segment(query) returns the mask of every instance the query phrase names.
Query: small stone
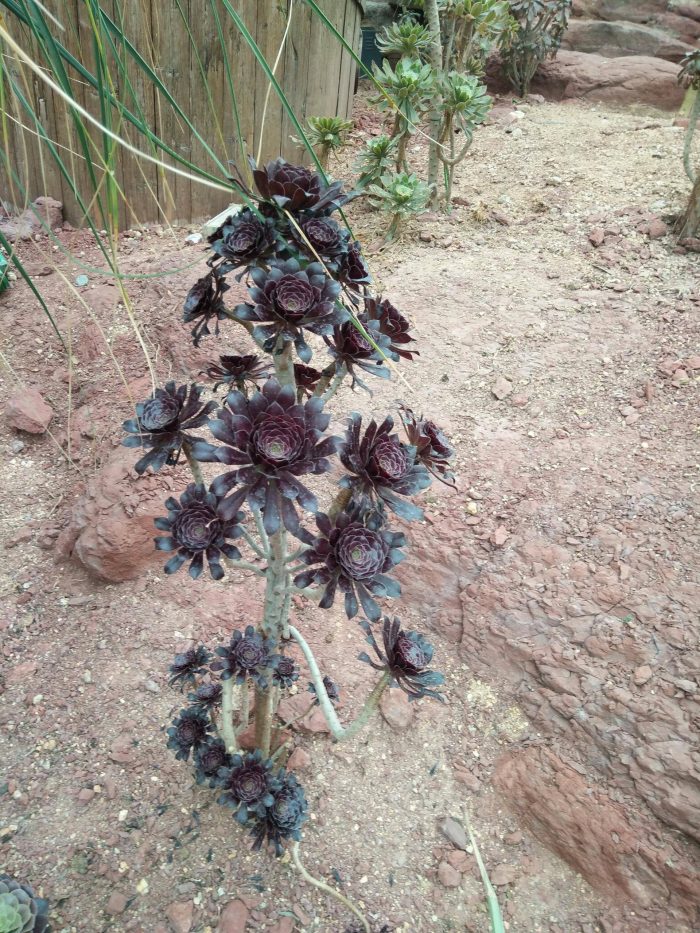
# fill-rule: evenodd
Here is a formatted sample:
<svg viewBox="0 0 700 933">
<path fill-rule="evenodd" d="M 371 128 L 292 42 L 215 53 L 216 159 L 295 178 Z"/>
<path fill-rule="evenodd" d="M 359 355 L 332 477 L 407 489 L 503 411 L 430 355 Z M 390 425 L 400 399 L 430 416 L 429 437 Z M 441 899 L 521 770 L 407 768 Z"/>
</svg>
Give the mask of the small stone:
<svg viewBox="0 0 700 933">
<path fill-rule="evenodd" d="M 384 692 L 380 702 L 380 710 L 383 718 L 395 731 L 402 732 L 407 730 L 412 724 L 415 714 L 413 706 L 410 702 L 408 696 L 400 689 L 389 689 Z"/>
<path fill-rule="evenodd" d="M 93 799 L 95 795 L 94 790 L 87 788 L 83 788 L 77 796 L 78 803 L 82 806 L 87 806 Z"/>
<path fill-rule="evenodd" d="M 12 428 L 34 434 L 43 434 L 47 429 L 53 417 L 53 412 L 36 388 L 26 388 L 12 394 L 6 404 L 5 413 L 6 419 Z"/>
<path fill-rule="evenodd" d="M 507 885 L 512 883 L 517 879 L 518 872 L 516 867 L 506 864 L 500 864 L 490 874 L 490 879 L 493 884 L 499 886 Z"/>
<path fill-rule="evenodd" d="M 447 859 L 451 866 L 461 873 L 468 871 L 470 864 L 470 856 L 464 851 L 458 849 L 448 852 Z"/>
<path fill-rule="evenodd" d="M 491 391 L 495 398 L 499 400 L 503 400 L 511 394 L 513 390 L 513 385 L 509 380 L 502 376 L 499 376 L 496 380 L 491 389 Z"/>
<path fill-rule="evenodd" d="M 452 817 L 448 816 L 443 821 L 440 826 L 441 831 L 450 842 L 456 847 L 463 850 L 467 849 L 469 845 L 467 835 L 463 827 L 459 821 Z"/>
<path fill-rule="evenodd" d="M 525 395 L 518 394 L 513 396 L 511 400 L 512 405 L 519 408 L 526 407 L 529 402 L 529 398 Z"/>
<path fill-rule="evenodd" d="M 479 512 L 479 507 L 477 503 L 473 501 L 469 501 L 466 506 L 466 511 L 471 515 L 475 515 Z"/>
<path fill-rule="evenodd" d="M 673 377 L 671 381 L 674 387 L 679 388 L 687 383 L 689 379 L 687 372 L 683 368 L 679 368 L 674 372 Z"/>
<path fill-rule="evenodd" d="M 311 765 L 311 757 L 307 751 L 300 747 L 296 747 L 292 752 L 287 762 L 286 766 L 287 770 L 298 771 L 307 770 Z"/>
<path fill-rule="evenodd" d="M 597 248 L 602 245 L 605 239 L 605 234 L 603 228 L 597 227 L 590 231 L 588 237 L 589 241 L 593 246 Z"/>
<path fill-rule="evenodd" d="M 191 930 L 194 910 L 194 903 L 189 899 L 188 901 L 176 901 L 172 903 L 167 907 L 165 912 L 173 930 L 173 933 L 187 933 Z"/>
<path fill-rule="evenodd" d="M 12 441 L 10 445 L 10 449 L 13 454 L 17 454 L 21 452 L 25 447 L 25 443 L 18 439 Z"/>
<path fill-rule="evenodd" d="M 160 686 L 154 681 L 149 679 L 149 680 L 144 681 L 143 686 L 145 690 L 154 694 L 160 693 Z"/>
<path fill-rule="evenodd" d="M 105 909 L 106 913 L 115 916 L 122 914 L 127 907 L 128 899 L 124 894 L 115 891 L 111 895 Z"/>
<path fill-rule="evenodd" d="M 697 355 L 690 357 L 685 361 L 685 365 L 687 369 L 694 370 L 700 369 L 700 355 Z"/>
<path fill-rule="evenodd" d="M 422 230 L 419 234 L 420 241 L 428 243 L 432 241 L 433 237 L 431 231 Z"/>
<path fill-rule="evenodd" d="M 293 933 L 294 929 L 294 920 L 290 917 L 281 917 L 274 926 L 270 928 L 270 933 Z"/>
<path fill-rule="evenodd" d="M 647 683 L 651 678 L 653 674 L 652 668 L 648 665 L 642 665 L 635 670 L 634 675 L 634 682 L 637 686 L 641 686 Z"/>
<path fill-rule="evenodd" d="M 522 843 L 524 839 L 522 832 L 518 831 L 514 831 L 505 835 L 503 840 L 506 845 L 514 846 L 518 845 Z"/>
<path fill-rule="evenodd" d="M 491 535 L 490 538 L 492 544 L 499 547 L 504 545 L 508 537 L 508 532 L 504 525 L 499 525 Z"/>
<path fill-rule="evenodd" d="M 244 933 L 249 917 L 249 911 L 247 905 L 241 900 L 237 899 L 228 903 L 223 910 L 219 918 L 218 933 Z"/>
<path fill-rule="evenodd" d="M 437 873 L 438 879 L 443 886 L 449 888 L 457 888 L 461 883 L 462 874 L 446 861 L 444 861 L 439 864 Z"/>
<path fill-rule="evenodd" d="M 185 243 L 189 245 L 195 245 L 199 244 L 202 240 L 202 233 L 190 233 L 185 239 Z"/>
<path fill-rule="evenodd" d="M 649 239 L 657 239 L 666 236 L 668 232 L 668 227 L 664 222 L 657 218 L 655 218 L 649 223 L 648 232 Z"/>
</svg>

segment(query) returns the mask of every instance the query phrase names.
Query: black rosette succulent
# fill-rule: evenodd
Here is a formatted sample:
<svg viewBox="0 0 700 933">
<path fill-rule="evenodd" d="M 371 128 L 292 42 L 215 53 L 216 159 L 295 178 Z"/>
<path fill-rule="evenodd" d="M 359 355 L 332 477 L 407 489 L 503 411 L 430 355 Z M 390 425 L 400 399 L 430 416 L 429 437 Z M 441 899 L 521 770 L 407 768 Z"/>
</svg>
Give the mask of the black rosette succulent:
<svg viewBox="0 0 700 933">
<path fill-rule="evenodd" d="M 377 322 L 379 332 L 389 338 L 389 346 L 392 355 L 396 358 L 400 357 L 410 360 L 415 356 L 419 355 L 418 351 L 410 351 L 405 349 L 405 345 L 416 341 L 408 333 L 410 326 L 408 320 L 386 299 L 368 297 L 365 301 L 365 313 L 368 320 Z"/>
<path fill-rule="evenodd" d="M 265 262 L 274 255 L 277 249 L 277 244 L 274 221 L 272 218 L 257 215 L 249 208 L 245 208 L 239 212 L 231 215 L 208 239 L 215 256 L 224 260 L 217 268 L 218 275 L 226 274 L 242 266 L 250 268 Z M 212 257 L 209 262 L 217 261 Z"/>
<path fill-rule="evenodd" d="M 294 258 L 286 260 L 272 260 L 268 269 L 252 269 L 250 276 L 254 284 L 248 291 L 253 304 L 245 303 L 237 306 L 232 313 L 239 321 L 253 324 L 253 337 L 268 352 L 272 352 L 279 338 L 286 342 L 293 341 L 299 358 L 307 364 L 313 355 L 304 338 L 304 329 L 319 335 L 327 335 L 347 317 L 347 312 L 336 300 L 340 292 L 340 285 L 327 276 L 320 263 L 311 263 L 302 269 L 299 262 Z"/>
<path fill-rule="evenodd" d="M 316 498 L 298 478 L 306 474 L 322 474 L 330 469 L 329 457 L 336 452 L 339 437 L 322 437 L 330 422 L 330 415 L 323 412 L 323 404 L 319 398 L 312 398 L 303 404 L 297 403 L 293 387 L 283 387 L 273 378 L 249 399 L 239 392 L 231 392 L 226 399 L 226 408 L 219 411 L 219 419 L 211 422 L 211 433 L 226 446 L 215 448 L 210 445 L 200 445 L 195 452 L 198 457 L 236 466 L 235 470 L 219 476 L 212 485 L 212 490 L 221 497 L 233 490 L 220 507 L 223 517 L 235 515 L 246 498 L 253 509 L 262 510 L 265 528 L 269 534 L 276 533 L 282 524 L 294 535 L 303 534 L 295 507 L 296 502 L 303 510 L 314 513 L 317 508 Z"/>
<path fill-rule="evenodd" d="M 219 672 L 222 680 L 234 679 L 236 684 L 243 684 L 249 677 L 262 689 L 267 688 L 270 669 L 276 662 L 276 657 L 272 654 L 269 642 L 249 624 L 243 632 L 237 630 L 233 632 L 229 645 L 216 648 L 217 659 L 211 665 L 211 671 Z"/>
<path fill-rule="evenodd" d="M 263 819 L 268 808 L 274 805 L 274 792 L 279 785 L 272 772 L 272 761 L 263 759 L 260 750 L 244 755 L 237 754 L 232 756 L 230 767 L 222 769 L 219 774 L 219 785 L 224 791 L 218 799 L 220 804 L 233 810 L 236 820 L 243 825 L 254 818 Z"/>
<path fill-rule="evenodd" d="M 279 655 L 276 660 L 272 672 L 272 680 L 275 685 L 289 689 L 299 678 L 299 671 L 294 659 L 286 655 Z"/>
<path fill-rule="evenodd" d="M 404 520 L 415 520 L 424 517 L 421 509 L 399 497 L 416 495 L 430 485 L 430 476 L 425 466 L 416 460 L 416 448 L 400 442 L 397 435 L 392 432 L 394 425 L 393 418 L 388 417 L 379 425 L 372 419 L 362 436 L 362 416 L 353 412 L 349 418 L 345 439 L 339 450 L 340 460 L 350 475 L 341 478 L 340 485 L 353 491 L 353 500 L 364 512 L 377 504 L 381 513 L 384 504 Z"/>
<path fill-rule="evenodd" d="M 196 753 L 199 748 L 210 741 L 212 728 L 209 718 L 205 712 L 197 708 L 188 708 L 182 710 L 171 726 L 166 731 L 168 738 L 167 747 L 175 751 L 176 759 L 188 760 L 192 751 Z"/>
<path fill-rule="evenodd" d="M 294 225 L 290 225 L 290 232 L 300 249 L 312 260 L 320 257 L 328 269 L 334 273 L 338 270 L 344 254 L 348 247 L 349 231 L 338 224 L 333 218 L 321 216 L 313 216 L 298 223 L 299 230 Z"/>
<path fill-rule="evenodd" d="M 389 339 L 380 332 L 377 322 L 368 321 L 363 318 L 358 318 L 371 341 L 363 334 L 354 321 L 349 320 L 335 327 L 331 338 L 324 335 L 324 340 L 335 363 L 336 372 L 346 369 L 352 378 L 351 387 L 358 385 L 368 391 L 369 390 L 356 371 L 360 369 L 371 375 L 386 379 L 390 378 L 390 371 L 383 363 L 382 353 L 377 350 L 373 344 L 381 350 L 386 357 L 390 357 Z"/>
<path fill-rule="evenodd" d="M 188 694 L 188 698 L 194 707 L 211 712 L 221 704 L 223 690 L 221 684 L 217 682 L 207 682 L 202 684 L 192 693 Z"/>
<path fill-rule="evenodd" d="M 269 378 L 271 365 L 269 361 L 263 361 L 257 354 L 249 354 L 245 355 L 220 355 L 218 364 L 213 364 L 205 371 L 209 378 L 216 380 L 214 387 L 214 392 L 223 384 L 242 392 L 246 392 L 248 383 L 257 388 L 259 381 Z"/>
<path fill-rule="evenodd" d="M 219 334 L 219 321 L 227 319 L 229 315 L 225 307 L 222 296 L 229 288 L 223 277 L 218 275 L 216 269 L 196 281 L 186 296 L 183 308 L 183 319 L 185 323 L 196 322 L 191 332 L 195 347 L 199 346 L 201 339 L 211 333 L 209 327 L 210 321 L 215 321 L 215 335 Z"/>
<path fill-rule="evenodd" d="M 332 704 L 335 705 L 340 701 L 339 689 L 335 682 L 328 676 L 324 675 L 323 678 L 323 684 L 327 695 Z M 317 694 L 315 683 L 311 682 L 308 685 L 308 692 L 310 692 L 316 696 Z M 318 704 L 318 699 L 316 699 L 316 704 Z"/>
<path fill-rule="evenodd" d="M 294 373 L 297 390 L 297 397 L 300 402 L 304 398 L 310 398 L 313 394 L 319 382 L 323 375 L 320 371 L 310 366 L 303 364 L 294 364 Z"/>
<path fill-rule="evenodd" d="M 339 265 L 338 276 L 339 281 L 350 289 L 357 291 L 371 283 L 369 268 L 361 252 L 361 245 L 357 240 L 348 245 Z"/>
<path fill-rule="evenodd" d="M 294 581 L 297 588 L 304 589 L 314 583 L 325 588 L 319 607 L 326 608 L 332 607 L 338 587 L 345 595 L 345 612 L 350 619 L 359 612 L 358 600 L 366 616 L 373 620 L 380 619 L 381 612 L 374 598 L 395 597 L 400 596 L 400 585 L 386 574 L 406 556 L 399 550 L 405 543 L 405 536 L 382 527 L 375 515 L 363 521 L 356 510 L 352 509 L 340 513 L 334 521 L 321 512 L 315 516 L 320 534 L 300 557 L 300 561 L 312 568 L 296 576 Z"/>
<path fill-rule="evenodd" d="M 428 696 L 443 702 L 445 697 L 433 688 L 444 684 L 444 676 L 438 672 L 427 670 L 433 658 L 434 648 L 420 633 L 403 631 L 399 618 L 385 617 L 382 630 L 383 652 L 378 646 L 370 624 L 363 620 L 359 622 L 365 632 L 367 641 L 373 648 L 380 663 L 376 663 L 363 651 L 358 658 L 376 669 L 391 673 L 395 686 L 399 687 L 413 700 Z"/>
<path fill-rule="evenodd" d="M 201 399 L 203 388 L 195 384 L 178 386 L 172 380 L 162 388 L 158 388 L 149 399 L 136 404 L 136 418 L 123 422 L 123 429 L 127 434 L 121 444 L 127 448 L 143 447 L 148 451 L 133 467 L 140 476 L 150 466 L 155 473 L 165 465 L 176 465 L 183 445 L 191 445 L 203 439 L 188 433 L 206 424 L 210 413 L 217 408 L 217 401 L 203 403 Z"/>
<path fill-rule="evenodd" d="M 227 753 L 224 741 L 212 737 L 203 744 L 199 745 L 194 754 L 195 774 L 196 783 L 200 785 L 204 784 L 212 788 L 221 786 L 221 780 L 220 773 L 222 769 L 228 769 L 231 765 L 231 756 Z"/>
<path fill-rule="evenodd" d="M 272 792 L 273 802 L 266 807 L 253 827 L 251 834 L 255 840 L 253 848 L 258 850 L 266 840 L 274 845 L 276 855 L 280 856 L 283 851 L 283 843 L 290 839 L 301 840 L 301 828 L 308 817 L 308 806 L 304 791 L 293 774 L 280 769 L 275 778 L 275 786 Z"/>
<path fill-rule="evenodd" d="M 341 181 L 328 185 L 319 174 L 305 167 L 291 164 L 282 158 L 278 158 L 259 169 L 253 160 L 250 160 L 255 185 L 262 198 L 291 213 L 302 211 L 311 212 L 316 215 L 327 214 L 344 205 L 353 195 L 343 195 Z"/>
<path fill-rule="evenodd" d="M 448 440 L 444 433 L 434 422 L 422 418 L 417 418 L 411 409 L 402 406 L 400 410 L 401 418 L 410 444 L 416 448 L 416 457 L 432 475 L 445 484 L 454 488 L 455 484 L 454 476 L 450 468 L 450 460 L 455 456 L 455 450 Z"/>
<path fill-rule="evenodd" d="M 156 519 L 154 523 L 157 529 L 169 532 L 168 536 L 159 536 L 154 539 L 157 550 L 176 552 L 164 566 L 165 574 L 175 573 L 186 561 L 190 559 L 189 574 L 195 580 L 202 573 L 205 556 L 212 579 L 219 580 L 225 575 L 221 562 L 221 555 L 233 560 L 240 559 L 240 551 L 226 540 L 239 538 L 243 534 L 239 523 L 243 516 L 240 512 L 223 518 L 221 498 L 201 485 L 192 483 L 188 485 L 178 501 L 171 496 L 165 501 L 169 516 Z"/>
<path fill-rule="evenodd" d="M 183 689 L 186 684 L 195 685 L 198 675 L 202 674 L 211 661 L 211 653 L 201 644 L 195 648 L 191 648 L 184 652 L 176 654 L 172 663 L 169 668 L 169 681 L 170 687 L 179 684 Z"/>
<path fill-rule="evenodd" d="M 0 932 L 5 933 L 50 933 L 48 914 L 49 905 L 47 900 L 37 897 L 32 888 L 27 884 L 21 884 L 6 874 L 0 874 Z"/>
</svg>

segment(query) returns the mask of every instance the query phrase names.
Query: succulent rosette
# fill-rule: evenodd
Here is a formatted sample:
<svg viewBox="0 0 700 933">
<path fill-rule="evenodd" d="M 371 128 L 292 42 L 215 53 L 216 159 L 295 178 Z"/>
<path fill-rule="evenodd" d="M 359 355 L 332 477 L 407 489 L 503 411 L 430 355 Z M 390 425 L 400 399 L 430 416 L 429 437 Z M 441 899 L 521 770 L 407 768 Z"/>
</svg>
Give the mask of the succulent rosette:
<svg viewBox="0 0 700 933">
<path fill-rule="evenodd" d="M 234 679 L 236 684 L 241 684 L 251 678 L 261 690 L 267 688 L 270 669 L 277 663 L 277 657 L 272 654 L 270 642 L 257 632 L 253 626 L 249 624 L 243 632 L 237 630 L 233 632 L 229 645 L 216 648 L 217 659 L 211 665 L 211 671 L 219 672 L 222 680 Z"/>
<path fill-rule="evenodd" d="M 328 676 L 324 675 L 323 678 L 323 684 L 327 695 L 332 704 L 335 705 L 340 701 L 339 689 L 335 682 Z M 308 692 L 310 692 L 316 696 L 317 694 L 315 683 L 311 682 L 308 685 Z M 316 699 L 316 704 L 318 704 L 318 699 Z"/>
<path fill-rule="evenodd" d="M 294 659 L 286 655 L 278 655 L 272 671 L 272 680 L 275 685 L 288 689 L 299 679 L 299 671 Z"/>
<path fill-rule="evenodd" d="M 169 680 L 170 687 L 179 684 L 182 688 L 187 684 L 195 684 L 198 676 L 206 670 L 211 660 L 211 655 L 205 646 L 201 645 L 175 655 L 173 662 L 169 668 L 170 675 Z"/>
<path fill-rule="evenodd" d="M 332 338 L 323 335 L 329 351 L 335 363 L 336 373 L 345 368 L 352 378 L 351 387 L 358 385 L 369 392 L 368 388 L 356 371 L 360 369 L 371 375 L 386 379 L 390 378 L 390 371 L 383 363 L 381 354 L 372 344 L 374 343 L 389 358 L 389 338 L 380 333 L 377 322 L 368 321 L 363 318 L 359 318 L 360 323 L 372 342 L 366 337 L 353 321 L 349 320 L 334 328 Z"/>
<path fill-rule="evenodd" d="M 399 549 L 406 543 L 404 534 L 392 532 L 384 527 L 375 515 L 361 520 L 359 511 L 352 508 L 340 513 L 334 521 L 322 513 L 316 514 L 316 522 L 320 533 L 300 557 L 300 561 L 311 568 L 296 576 L 294 581 L 297 588 L 304 589 L 314 584 L 324 587 L 324 593 L 319 605 L 323 609 L 333 605 L 337 589 L 345 594 L 345 610 L 348 618 L 355 617 L 361 605 L 366 616 L 373 621 L 380 618 L 381 613 L 375 598 L 392 598 L 400 595 L 400 585 L 386 574 L 406 556 Z"/>
<path fill-rule="evenodd" d="M 283 851 L 283 843 L 290 839 L 301 840 L 301 828 L 308 817 L 308 806 L 304 791 L 293 774 L 280 770 L 275 777 L 275 786 L 272 792 L 273 800 L 260 815 L 251 832 L 255 839 L 253 849 L 259 849 L 266 840 L 274 845 L 276 855 L 280 856 Z"/>
<path fill-rule="evenodd" d="M 253 509 L 262 510 L 265 528 L 270 535 L 278 531 L 282 523 L 294 535 L 303 534 L 295 506 L 312 513 L 317 509 L 317 498 L 298 478 L 306 474 L 322 474 L 330 469 L 329 457 L 336 452 L 339 437 L 322 437 L 330 422 L 330 415 L 323 412 L 323 404 L 319 398 L 312 398 L 303 404 L 297 403 L 294 388 L 290 386 L 283 387 L 273 378 L 248 399 L 240 392 L 231 392 L 225 399 L 226 408 L 219 411 L 219 419 L 211 422 L 210 430 L 225 446 L 217 448 L 204 444 L 195 449 L 195 456 L 237 467 L 233 471 L 220 475 L 211 486 L 218 497 L 229 494 L 220 507 L 223 517 L 234 516 L 246 499 Z"/>
<path fill-rule="evenodd" d="M 336 301 L 341 289 L 340 285 L 326 275 L 322 266 L 318 262 L 309 263 L 303 270 L 298 260 L 292 258 L 287 260 L 272 260 L 267 269 L 251 269 L 250 276 L 254 285 L 248 289 L 252 303 L 239 304 L 231 313 L 237 320 L 253 324 L 253 337 L 268 352 L 272 352 L 279 338 L 286 342 L 293 341 L 299 358 L 307 364 L 313 354 L 304 339 L 304 329 L 319 335 L 327 335 L 333 332 L 333 327 L 347 318 L 347 311 Z"/>
<path fill-rule="evenodd" d="M 290 224 L 290 232 L 297 245 L 312 261 L 320 257 L 332 272 L 336 272 L 348 247 L 350 233 L 331 217 L 321 216 L 312 216 L 306 219 L 302 219 L 296 226 Z"/>
<path fill-rule="evenodd" d="M 251 159 L 254 183 L 262 198 L 273 203 L 278 207 L 293 213 L 301 211 L 311 211 L 315 214 L 329 213 L 347 202 L 350 196 L 342 194 L 342 182 L 335 182 L 328 185 L 319 174 L 303 166 L 294 165 L 279 157 L 259 169 Z"/>
<path fill-rule="evenodd" d="M 221 703 L 223 690 L 221 684 L 217 682 L 207 682 L 202 684 L 192 693 L 188 694 L 188 698 L 193 706 L 202 710 L 211 711 L 217 708 Z"/>
<path fill-rule="evenodd" d="M 27 884 L 21 884 L 6 874 L 0 874 L 0 932 L 5 933 L 49 933 L 48 901 L 36 896 L 32 888 Z"/>
<path fill-rule="evenodd" d="M 360 241 L 355 241 L 349 244 L 346 251 L 342 257 L 339 267 L 338 274 L 339 281 L 348 287 L 356 291 L 372 282 L 368 266 L 362 254 Z"/>
<path fill-rule="evenodd" d="M 127 434 L 121 444 L 127 448 L 143 447 L 148 451 L 133 467 L 140 476 L 150 466 L 155 473 L 165 465 L 175 465 L 178 461 L 180 452 L 184 444 L 190 445 L 203 439 L 188 433 L 207 424 L 209 414 L 218 407 L 214 400 L 204 404 L 201 399 L 203 388 L 195 384 L 176 387 L 175 381 L 170 381 L 162 388 L 158 388 L 149 399 L 135 404 L 136 418 L 123 422 L 123 429 Z"/>
<path fill-rule="evenodd" d="M 416 457 L 432 475 L 447 485 L 454 487 L 455 483 L 453 474 L 450 468 L 450 460 L 455 456 L 455 450 L 441 429 L 432 421 L 422 418 L 417 418 L 411 409 L 403 406 L 399 410 L 409 443 L 416 448 Z"/>
<path fill-rule="evenodd" d="M 168 738 L 167 747 L 175 751 L 176 759 L 188 760 L 192 752 L 196 753 L 199 748 L 210 741 L 211 737 L 212 726 L 209 718 L 205 712 L 197 708 L 187 708 L 182 710 L 171 726 L 166 731 Z"/>
<path fill-rule="evenodd" d="M 222 296 L 229 288 L 223 276 L 218 275 L 216 269 L 197 280 L 188 293 L 183 306 L 183 319 L 185 323 L 196 322 L 191 332 L 195 347 L 199 346 L 201 339 L 211 333 L 209 327 L 210 321 L 215 321 L 215 335 L 219 335 L 219 321 L 227 319 L 229 315 L 225 307 Z"/>
<path fill-rule="evenodd" d="M 376 321 L 380 332 L 389 339 L 389 347 L 393 356 L 398 359 L 399 357 L 412 360 L 414 356 L 419 355 L 418 351 L 410 351 L 404 348 L 406 344 L 416 341 L 408 332 L 410 325 L 406 318 L 386 299 L 367 297 L 365 301 L 365 311 L 368 321 Z"/>
<path fill-rule="evenodd" d="M 379 425 L 372 419 L 362 435 L 362 416 L 355 412 L 350 415 L 344 441 L 339 450 L 340 459 L 349 474 L 340 480 L 340 485 L 353 491 L 353 500 L 363 511 L 378 505 L 381 511 L 384 504 L 404 520 L 414 520 L 423 518 L 423 510 L 399 497 L 416 495 L 430 485 L 430 476 L 425 466 L 416 460 L 416 447 L 401 443 L 393 431 L 394 423 L 393 418 L 388 417 Z"/>
<path fill-rule="evenodd" d="M 245 355 L 220 355 L 219 363 L 210 365 L 206 371 L 209 378 L 217 380 L 214 385 L 214 391 L 224 384 L 245 393 L 247 389 L 247 383 L 257 387 L 260 381 L 269 377 L 271 365 L 269 361 L 263 361 L 257 354 L 249 354 Z"/>
<path fill-rule="evenodd" d="M 297 397 L 300 402 L 304 398 L 310 398 L 313 394 L 319 382 L 323 375 L 320 371 L 310 366 L 303 364 L 294 364 L 294 373 L 297 390 Z"/>
<path fill-rule="evenodd" d="M 156 528 L 170 534 L 154 538 L 156 549 L 168 552 L 175 552 L 163 569 L 166 574 L 175 573 L 186 561 L 190 560 L 189 575 L 196 580 L 203 571 L 205 556 L 212 579 L 219 580 L 225 575 L 221 560 L 222 555 L 233 560 L 241 559 L 240 551 L 228 541 L 235 540 L 243 534 L 239 523 L 243 516 L 240 512 L 223 518 L 221 498 L 201 485 L 192 483 L 187 486 L 179 501 L 170 496 L 165 503 L 168 513 L 167 517 L 157 518 L 154 523 Z"/>
<path fill-rule="evenodd" d="M 267 809 L 275 804 L 274 792 L 279 785 L 272 772 L 272 761 L 263 759 L 260 750 L 245 755 L 233 754 L 230 767 L 222 769 L 219 773 L 219 785 L 223 790 L 218 802 L 234 811 L 235 818 L 239 823 L 244 824 L 255 818 L 264 819 Z"/>
<path fill-rule="evenodd" d="M 360 654 L 359 659 L 369 664 L 376 669 L 389 672 L 394 680 L 393 686 L 398 686 L 413 700 L 428 696 L 443 702 L 445 697 L 433 688 L 444 684 L 444 676 L 440 673 L 428 670 L 433 657 L 434 650 L 431 644 L 420 633 L 403 631 L 399 618 L 385 617 L 382 629 L 383 651 L 379 647 L 370 624 L 363 620 L 359 622 L 365 632 L 367 643 L 371 645 L 380 663 L 375 662 L 365 651 Z"/>
<path fill-rule="evenodd" d="M 215 233 L 208 237 L 213 253 L 224 261 L 216 267 L 218 275 L 226 274 L 242 266 L 250 268 L 266 261 L 274 255 L 277 248 L 274 222 L 272 218 L 257 215 L 249 208 L 245 208 L 239 212 L 231 215 Z M 210 259 L 210 263 L 216 260 Z"/>
<path fill-rule="evenodd" d="M 231 757 L 227 752 L 223 741 L 216 738 L 211 738 L 206 742 L 198 746 L 194 754 L 195 772 L 196 783 L 200 785 L 204 784 L 212 788 L 221 786 L 220 770 L 231 767 Z"/>
</svg>

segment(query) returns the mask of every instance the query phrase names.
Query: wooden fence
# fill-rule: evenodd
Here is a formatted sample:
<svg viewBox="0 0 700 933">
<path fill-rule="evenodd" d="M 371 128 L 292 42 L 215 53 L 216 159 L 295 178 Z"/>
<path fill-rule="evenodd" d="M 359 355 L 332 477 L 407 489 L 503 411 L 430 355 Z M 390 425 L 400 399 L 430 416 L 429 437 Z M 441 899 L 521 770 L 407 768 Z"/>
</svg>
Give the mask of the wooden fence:
<svg viewBox="0 0 700 933">
<path fill-rule="evenodd" d="M 111 70 L 117 97 L 133 112 L 139 109 L 155 133 L 181 155 L 215 174 L 221 174 L 196 132 L 225 164 L 240 165 L 242 158 L 230 88 L 233 84 L 246 151 L 257 155 L 261 132 L 263 161 L 281 154 L 290 159 L 303 158 L 303 150 L 289 138 L 295 131 L 274 90 L 270 93 L 263 127 L 263 115 L 269 81 L 225 9 L 223 0 L 102 0 L 101 6 L 122 29 L 196 128 L 194 134 L 164 95 L 134 62 L 117 52 L 126 67 L 121 73 L 116 60 Z M 301 124 L 309 116 L 350 115 L 356 72 L 354 61 L 303 0 L 231 0 L 271 67 L 277 58 L 291 7 L 291 25 L 275 75 Z M 196 221 L 218 213 L 230 199 L 226 193 L 210 189 L 141 160 L 120 147 L 116 167 L 122 228 L 162 220 Z M 5 148 L 20 182 L 19 186 L 0 174 L 0 197 L 21 204 L 23 187 L 29 199 L 46 194 L 63 201 L 66 220 L 80 226 L 85 215 L 44 142 L 40 142 L 27 114 L 7 86 L 5 90 L 10 132 Z M 6 54 L 5 65 L 29 97 L 49 139 L 54 142 L 87 203 L 95 191 L 67 104 L 37 77 Z M 93 37 L 86 0 L 43 0 L 66 28 L 55 36 L 89 71 L 94 71 Z M 357 52 L 360 47 L 361 4 L 356 0 L 319 0 L 319 6 Z M 99 119 L 99 96 L 75 70 L 68 70 L 76 100 Z M 169 164 L 174 161 L 156 150 L 125 120 L 114 126 L 120 135 Z M 25 27 L 8 13 L 5 19 L 14 38 L 41 63 L 42 57 Z M 105 173 L 100 161 L 101 135 L 95 129 L 91 170 L 99 180 Z M 230 66 L 229 75 L 222 49 L 222 34 Z M 89 208 L 96 217 L 94 202 Z"/>
</svg>

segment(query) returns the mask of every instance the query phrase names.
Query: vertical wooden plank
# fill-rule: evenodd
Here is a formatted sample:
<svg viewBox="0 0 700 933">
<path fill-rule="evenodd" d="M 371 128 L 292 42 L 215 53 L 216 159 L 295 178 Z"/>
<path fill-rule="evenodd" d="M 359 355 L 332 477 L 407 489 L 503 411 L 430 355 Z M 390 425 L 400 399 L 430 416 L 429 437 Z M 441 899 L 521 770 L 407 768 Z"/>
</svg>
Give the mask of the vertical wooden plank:
<svg viewBox="0 0 700 933">
<path fill-rule="evenodd" d="M 342 117 L 347 116 L 347 84 L 350 74 L 350 64 L 352 60 L 350 54 L 339 41 L 335 40 L 333 44 L 336 53 L 333 60 L 337 65 L 337 70 L 334 76 L 337 81 L 337 93 L 334 113 Z M 342 14 L 342 26 L 339 31 L 347 41 L 350 32 L 353 10 L 352 0 L 344 0 Z"/>
<path fill-rule="evenodd" d="M 261 161 L 265 162 L 279 155 L 280 149 L 283 107 L 278 96 L 261 66 L 256 66 L 255 115 L 255 149 L 261 151 Z M 274 67 L 284 34 L 289 10 L 288 0 L 279 3 L 273 0 L 258 4 L 256 41 L 270 68 Z M 283 61 L 285 53 L 283 52 L 275 75 L 284 91 Z M 295 16 L 300 4 L 296 2 Z"/>
<path fill-rule="evenodd" d="M 311 62 L 309 51 L 310 47 L 313 12 L 306 4 L 296 2 L 294 16 L 285 52 L 283 75 L 283 88 L 298 118 L 303 126 L 305 114 L 304 104 L 308 86 L 309 70 L 319 64 Z M 294 162 L 303 161 L 306 156 L 304 147 L 290 140 L 292 135 L 298 135 L 289 117 L 285 114 L 282 120 L 280 146 L 280 153 L 288 160 Z"/>
</svg>

